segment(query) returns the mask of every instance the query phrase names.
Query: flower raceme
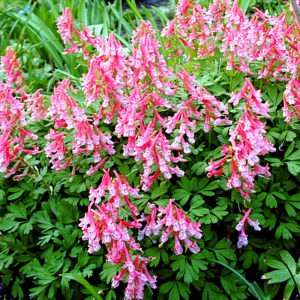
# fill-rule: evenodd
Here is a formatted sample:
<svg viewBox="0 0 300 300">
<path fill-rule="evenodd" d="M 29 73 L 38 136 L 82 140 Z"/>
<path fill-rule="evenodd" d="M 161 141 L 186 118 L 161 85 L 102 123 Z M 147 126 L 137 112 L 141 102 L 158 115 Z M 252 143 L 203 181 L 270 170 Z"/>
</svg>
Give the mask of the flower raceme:
<svg viewBox="0 0 300 300">
<path fill-rule="evenodd" d="M 240 248 L 243 246 L 247 246 L 248 244 L 248 237 L 245 232 L 246 225 L 247 223 L 251 226 L 257 231 L 259 231 L 262 229 L 259 227 L 259 223 L 257 219 L 255 222 L 249 218 L 249 216 L 252 210 L 252 208 L 251 208 L 247 211 L 245 211 L 243 210 L 244 215 L 235 228 L 239 233 L 239 237 L 237 245 L 238 248 Z"/>
<path fill-rule="evenodd" d="M 148 216 L 143 216 L 142 219 L 147 221 L 147 223 L 143 230 L 139 230 L 139 240 L 143 240 L 144 236 L 158 235 L 163 227 L 167 228 L 162 233 L 160 240 L 161 242 L 160 247 L 167 242 L 171 233 L 173 234 L 175 242 L 174 252 L 177 256 L 183 253 L 183 248 L 180 242 L 181 240 L 185 245 L 192 253 L 196 253 L 201 251 L 196 242 L 192 242 L 188 237 L 188 235 L 197 239 L 200 239 L 202 236 L 202 232 L 200 229 L 200 222 L 196 223 L 191 222 L 187 215 L 180 210 L 176 205 L 172 204 L 175 200 L 171 198 L 166 208 L 160 207 L 158 209 L 152 204 L 148 203 L 148 207 L 152 210 L 151 214 Z M 157 215 L 157 210 L 159 212 Z"/>
<path fill-rule="evenodd" d="M 141 253 L 142 249 L 132 236 L 134 228 L 139 230 L 138 240 L 142 240 L 144 236 L 159 235 L 162 230 L 160 247 L 168 240 L 172 231 L 175 242 L 174 253 L 178 255 L 183 253 L 183 249 L 179 241 L 182 241 L 191 252 L 196 253 L 200 251 L 196 241 L 191 241 L 188 236 L 200 239 L 202 236 L 200 228 L 200 222 L 195 224 L 190 220 L 186 214 L 173 204 L 174 200 L 172 198 L 166 208 L 160 207 L 157 208 L 154 204 L 147 204 L 151 210 L 151 214 L 148 217 L 143 214 L 141 218 L 137 219 L 140 213 L 136 206 L 133 205 L 129 197 L 137 198 L 141 198 L 138 187 L 132 188 L 128 183 L 124 175 L 120 175 L 114 170 L 115 178 L 111 178 L 109 174 L 109 170 L 104 170 L 104 175 L 100 184 L 96 189 L 91 187 L 89 196 L 90 204 L 87 212 L 79 225 L 82 229 L 84 234 L 83 239 L 88 240 L 89 246 L 88 252 L 92 253 L 100 250 L 102 244 L 104 244 L 108 252 L 106 256 L 109 263 L 122 265 L 120 273 L 113 278 L 112 286 L 117 287 L 123 278 L 127 283 L 125 291 L 125 299 L 143 299 L 143 295 L 144 285 L 148 282 L 151 288 L 156 288 L 156 276 L 151 276 L 147 268 L 147 263 L 151 258 L 142 257 L 139 253 Z M 121 208 L 127 210 L 130 216 L 125 221 L 121 219 L 120 212 Z M 147 221 L 144 229 L 141 229 L 143 221 Z"/>
<path fill-rule="evenodd" d="M 258 175 L 267 178 L 271 176 L 267 166 L 264 167 L 258 164 L 260 160 L 259 156 L 264 155 L 268 152 L 272 152 L 276 151 L 269 140 L 263 136 L 266 132 L 264 128 L 265 124 L 260 121 L 258 117 L 259 114 L 265 117 L 269 117 L 268 110 L 269 112 L 268 103 L 263 103 L 260 95 L 260 91 L 255 90 L 249 79 L 246 78 L 245 83 L 238 95 L 233 93 L 229 101 L 234 105 L 238 105 L 241 99 L 245 98 L 244 113 L 238 120 L 235 129 L 229 129 L 229 137 L 230 146 L 224 145 L 223 147 L 222 154 L 225 155 L 217 164 L 212 159 L 206 169 L 209 177 L 221 175 L 224 169 L 216 170 L 228 162 L 230 163 L 230 171 L 231 175 L 228 179 L 227 184 L 228 188 L 236 188 L 245 199 L 250 200 L 249 194 L 255 192 L 254 187 L 254 178 Z"/>
<path fill-rule="evenodd" d="M 21 65 L 17 58 L 17 52 L 14 52 L 11 48 L 7 48 L 6 53 L 6 55 L 2 57 L 1 58 L 0 68 L 1 72 L 5 73 L 5 79 L 4 77 L 5 82 L 9 85 L 14 84 L 19 85 L 23 83 L 24 82 L 24 78 L 22 76 Z M 16 86 L 16 90 L 20 90 L 20 86 Z"/>
<path fill-rule="evenodd" d="M 1 58 L 1 64 L 2 72 L 5 74 L 4 81 L 0 81 L 0 173 L 6 173 L 7 178 L 19 170 L 22 164 L 22 162 L 17 158 L 24 153 L 33 155 L 40 152 L 37 146 L 32 144 L 38 139 L 37 135 L 28 129 L 28 121 L 40 120 L 44 117 L 47 107 L 43 108 L 43 97 L 38 90 L 31 96 L 24 92 L 22 83 L 24 81 L 21 73 L 19 61 L 16 59 L 17 53 L 8 48 L 5 56 Z M 11 163 L 15 163 L 11 169 L 10 167 Z"/>
</svg>

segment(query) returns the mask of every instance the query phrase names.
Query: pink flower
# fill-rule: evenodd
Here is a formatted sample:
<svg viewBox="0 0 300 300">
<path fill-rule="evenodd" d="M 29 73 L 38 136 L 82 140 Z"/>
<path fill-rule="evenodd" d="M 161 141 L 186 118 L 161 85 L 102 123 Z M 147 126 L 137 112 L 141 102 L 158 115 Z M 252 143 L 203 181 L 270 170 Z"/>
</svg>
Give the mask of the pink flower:
<svg viewBox="0 0 300 300">
<path fill-rule="evenodd" d="M 166 208 L 158 207 L 159 214 L 157 214 L 157 210 L 154 205 L 148 203 L 148 207 L 151 208 L 152 212 L 150 216 L 143 216 L 147 223 L 143 230 L 139 230 L 139 239 L 143 239 L 144 235 L 149 236 L 152 234 L 157 236 L 161 230 L 162 232 L 160 239 L 161 243 L 159 246 L 160 248 L 169 238 L 169 236 L 172 232 L 175 240 L 174 253 L 177 255 L 182 254 L 183 249 L 181 244 L 181 240 L 192 253 L 196 253 L 200 251 L 200 249 L 195 242 L 191 242 L 188 237 L 188 235 L 197 239 L 200 239 L 202 236 L 202 232 L 200 229 L 200 222 L 193 223 L 184 212 L 179 209 L 176 205 L 172 204 L 175 200 L 170 198 L 170 201 Z M 166 228 L 163 232 L 162 228 Z"/>
<path fill-rule="evenodd" d="M 250 208 L 247 212 L 243 210 L 244 214 L 244 216 L 239 222 L 236 226 L 235 228 L 239 233 L 239 239 L 237 244 L 238 248 L 241 248 L 242 246 L 246 246 L 248 245 L 248 241 L 247 237 L 248 237 L 245 232 L 246 225 L 247 223 L 251 226 L 257 231 L 259 231 L 262 229 L 259 227 L 259 223 L 257 219 L 255 222 L 250 219 L 249 216 L 251 212 L 252 208 Z"/>
<path fill-rule="evenodd" d="M 72 36 L 75 30 L 76 34 L 78 32 L 74 26 L 73 24 L 73 20 L 70 8 L 66 7 L 62 14 L 62 16 L 58 18 L 57 26 L 58 28 L 58 32 L 59 32 L 64 43 L 67 44 L 67 42 L 70 42 L 71 46 L 71 48 L 64 50 L 68 53 L 74 53 L 78 51 L 78 47 L 74 42 L 72 39 Z"/>
<path fill-rule="evenodd" d="M 6 55 L 1 57 L 0 72 L 2 72 L 6 74 L 4 79 L 6 83 L 10 85 L 14 83 L 19 84 L 23 82 L 24 80 L 22 76 L 21 67 L 20 63 L 19 62 L 16 57 L 17 57 L 17 52 L 11 51 L 13 50 L 9 47 L 6 51 Z M 19 91 L 19 88 L 17 87 L 16 91 Z"/>
</svg>

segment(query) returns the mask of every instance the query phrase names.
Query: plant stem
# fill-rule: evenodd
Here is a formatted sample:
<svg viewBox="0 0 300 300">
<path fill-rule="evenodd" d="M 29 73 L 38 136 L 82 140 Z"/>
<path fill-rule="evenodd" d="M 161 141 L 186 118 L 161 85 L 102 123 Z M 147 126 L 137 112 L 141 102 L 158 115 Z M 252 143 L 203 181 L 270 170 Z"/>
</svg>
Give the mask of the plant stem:
<svg viewBox="0 0 300 300">
<path fill-rule="evenodd" d="M 20 156 L 19 157 L 20 161 L 26 165 L 31 171 L 31 172 L 35 174 L 37 178 L 41 178 L 40 179 L 43 184 L 47 189 L 50 194 L 51 194 L 51 190 L 50 187 L 47 182 L 44 181 L 39 174 L 25 159 Z"/>
<path fill-rule="evenodd" d="M 1 236 L 0 237 L 0 241 L 5 243 L 11 246 L 12 247 L 16 248 L 33 256 L 37 257 L 37 255 L 19 246 L 11 241 L 6 239 Z"/>
</svg>

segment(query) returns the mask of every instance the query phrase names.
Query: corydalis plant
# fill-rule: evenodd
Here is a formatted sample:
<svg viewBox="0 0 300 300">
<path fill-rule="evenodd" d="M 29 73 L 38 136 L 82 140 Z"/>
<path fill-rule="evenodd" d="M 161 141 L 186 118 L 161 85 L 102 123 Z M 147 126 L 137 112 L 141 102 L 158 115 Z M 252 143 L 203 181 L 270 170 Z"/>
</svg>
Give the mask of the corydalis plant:
<svg viewBox="0 0 300 300">
<path fill-rule="evenodd" d="M 17 53 L 8 48 L 5 56 L 1 58 L 0 70 L 4 73 L 4 80 L 0 82 L 0 168 L 0 172 L 5 173 L 7 178 L 15 173 L 21 168 L 23 160 L 19 158 L 26 154 L 35 154 L 39 152 L 38 147 L 33 143 L 38 139 L 38 135 L 32 132 L 28 128 L 30 122 L 44 118 L 47 107 L 43 108 L 43 97 L 40 93 L 40 89 L 32 95 L 28 95 L 24 90 L 22 73 L 20 69 L 20 64 L 16 57 Z"/>
<path fill-rule="evenodd" d="M 209 175 L 227 175 L 227 186 L 238 190 L 245 199 L 250 200 L 250 195 L 254 190 L 256 176 L 270 177 L 269 167 L 260 165 L 260 157 L 275 150 L 267 139 L 265 125 L 262 118 L 269 118 L 269 103 L 263 100 L 259 90 L 255 89 L 250 79 L 246 78 L 244 85 L 238 93 L 232 93 L 231 98 L 218 99 L 199 84 L 197 60 L 215 53 L 217 47 L 226 58 L 227 69 L 234 68 L 238 71 L 267 80 L 270 76 L 288 82 L 284 96 L 285 116 L 287 121 L 292 121 L 299 117 L 298 106 L 299 77 L 296 68 L 298 55 L 292 45 L 281 37 L 276 40 L 276 34 L 284 34 L 280 27 L 286 28 L 289 36 L 295 29 L 283 15 L 277 18 L 259 12 L 249 21 L 235 3 L 220 0 L 206 8 L 196 5 L 191 1 L 179 1 L 176 17 L 162 33 L 169 38 L 167 45 L 169 57 L 164 57 L 160 51 L 162 47 L 154 37 L 155 32 L 149 22 L 141 21 L 132 38 L 132 53 L 128 53 L 112 34 L 107 38 L 98 37 L 81 25 L 80 30 L 75 27 L 68 7 L 58 22 L 58 27 L 66 47 L 66 53 L 82 54 L 88 66 L 87 72 L 82 77 L 82 85 L 74 87 L 69 79 L 65 79 L 56 86 L 50 98 L 51 107 L 43 107 L 43 98 L 38 91 L 31 97 L 22 91 L 22 80 L 15 54 L 9 51 L 1 66 L 8 76 L 2 84 L 1 113 L 5 126 L 0 132 L 3 142 L 0 154 L 6 155 L 3 171 L 9 173 L 9 164 L 18 163 L 17 156 L 23 153 L 35 154 L 39 149 L 28 150 L 24 147 L 31 135 L 26 123 L 42 118 L 53 126 L 44 137 L 48 141 L 44 150 L 56 172 L 72 167 L 72 176 L 84 159 L 87 174 L 93 176 L 118 151 L 122 152 L 124 157 L 133 157 L 140 177 L 141 190 L 149 191 L 155 179 L 169 180 L 174 175 L 181 177 L 185 175 L 177 163 L 185 162 L 197 137 L 196 132 L 199 128 L 206 132 L 219 125 L 230 126 L 228 141 L 223 147 L 222 153 L 224 157 L 218 162 L 211 161 L 207 170 Z M 121 280 L 127 283 L 125 299 L 142 299 L 145 283 L 156 288 L 156 277 L 149 273 L 147 263 L 151 258 L 143 257 L 141 240 L 146 236 L 154 242 L 160 239 L 160 247 L 169 241 L 174 245 L 174 253 L 180 255 L 185 248 L 194 253 L 200 251 L 197 240 L 201 238 L 200 222 L 195 224 L 171 199 L 165 209 L 149 202 L 150 214 L 139 212 L 135 200 L 140 197 L 139 187 L 130 187 L 125 176 L 113 171 L 114 177 L 104 168 L 101 183 L 97 188 L 91 187 L 89 197 L 90 205 L 80 224 L 91 253 L 98 251 L 104 244 L 108 263 L 122 267 L 120 273 L 113 278 L 113 286 L 117 287 Z M 248 211 L 237 230 L 241 232 L 239 246 L 246 245 L 245 234 L 246 221 L 250 224 Z M 255 42 L 257 53 L 253 53 L 245 43 L 241 43 L 243 52 L 237 46 L 239 39 Z M 167 61 L 175 57 L 179 64 L 169 68 Z M 242 114 L 237 116 L 229 113 L 240 110 Z M 290 39 L 297 42 L 298 32 Z M 252 66 L 255 61 L 262 69 Z M 277 43 L 279 50 L 272 46 Z M 252 60 L 252 54 L 258 55 Z M 265 63 L 271 66 L 268 70 Z"/>
<path fill-rule="evenodd" d="M 183 54 L 181 58 L 196 61 L 215 54 L 217 48 L 226 58 L 227 70 L 235 69 L 240 72 L 262 79 L 267 83 L 271 80 L 285 82 L 293 79 L 299 81 L 299 61 L 300 33 L 294 18 L 288 10 L 292 10 L 291 4 L 282 14 L 277 17 L 253 8 L 257 11 L 249 19 L 239 7 L 237 0 L 233 2 L 224 0 L 215 1 L 206 7 L 193 1 L 182 0 L 178 2 L 176 16 L 162 31 L 164 36 L 170 38 L 167 45 L 171 57 L 180 50 Z M 299 121 L 299 103 L 285 101 L 283 109 L 286 122 L 291 122 L 294 115 Z"/>
<path fill-rule="evenodd" d="M 134 231 L 141 229 L 143 220 L 148 222 L 143 230 L 138 231 L 139 233 L 138 239 L 141 240 L 144 234 L 148 236 L 152 235 L 159 236 L 162 230 L 161 239 L 162 245 L 167 241 L 172 232 L 175 242 L 174 253 L 178 255 L 183 253 L 183 249 L 179 241 L 181 241 L 194 253 L 201 251 L 196 242 L 188 239 L 188 235 L 197 239 L 201 239 L 200 223 L 195 224 L 189 219 L 187 215 L 171 202 L 175 201 L 171 199 L 168 205 L 165 209 L 161 207 L 157 209 L 154 204 L 149 204 L 149 208 L 153 211 L 150 216 L 142 215 L 142 218 L 136 219 L 140 214 L 136 206 L 133 205 L 130 197 L 137 198 L 141 198 L 138 187 L 132 188 L 128 183 L 125 177 L 114 171 L 115 178 L 111 178 L 108 171 L 104 170 L 105 175 L 102 178 L 102 182 L 96 189 L 91 187 L 89 196 L 90 204 L 87 212 L 79 225 L 82 229 L 84 233 L 83 239 L 89 241 L 89 254 L 99 250 L 102 244 L 106 246 L 107 253 L 106 257 L 108 262 L 114 265 L 121 264 L 121 272 L 116 276 L 114 276 L 112 286 L 117 287 L 123 278 L 127 283 L 125 291 L 125 299 L 143 299 L 143 292 L 145 284 L 148 282 L 151 288 L 156 288 L 156 276 L 151 276 L 147 268 L 147 263 L 151 258 L 142 257 L 140 253 L 143 253 L 141 246 L 133 237 Z M 128 214 L 127 221 L 123 220 L 121 213 L 124 214 L 124 209 Z M 158 209 L 160 213 L 156 214 Z"/>
</svg>

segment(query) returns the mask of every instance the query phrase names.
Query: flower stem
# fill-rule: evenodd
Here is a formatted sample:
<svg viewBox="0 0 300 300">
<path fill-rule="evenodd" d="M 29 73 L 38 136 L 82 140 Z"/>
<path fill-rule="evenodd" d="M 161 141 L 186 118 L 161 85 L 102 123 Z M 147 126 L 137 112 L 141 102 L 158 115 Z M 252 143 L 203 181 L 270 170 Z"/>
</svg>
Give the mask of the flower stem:
<svg viewBox="0 0 300 300">
<path fill-rule="evenodd" d="M 47 182 L 44 181 L 39 174 L 25 159 L 20 156 L 19 157 L 20 161 L 26 165 L 36 177 L 40 179 L 40 180 L 46 188 L 51 195 L 51 191 L 50 187 Z"/>
<path fill-rule="evenodd" d="M 31 255 L 32 256 L 36 256 L 37 258 L 37 255 L 19 246 L 13 242 L 4 238 L 5 237 L 0 236 L 0 241 L 5 243 L 12 247 L 16 248 Z"/>
</svg>

